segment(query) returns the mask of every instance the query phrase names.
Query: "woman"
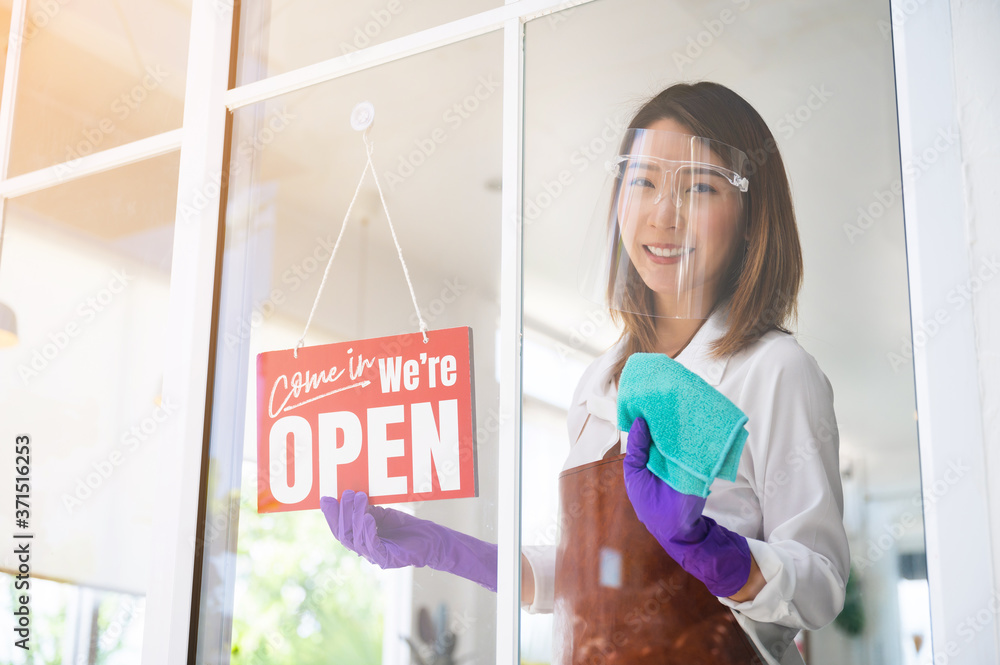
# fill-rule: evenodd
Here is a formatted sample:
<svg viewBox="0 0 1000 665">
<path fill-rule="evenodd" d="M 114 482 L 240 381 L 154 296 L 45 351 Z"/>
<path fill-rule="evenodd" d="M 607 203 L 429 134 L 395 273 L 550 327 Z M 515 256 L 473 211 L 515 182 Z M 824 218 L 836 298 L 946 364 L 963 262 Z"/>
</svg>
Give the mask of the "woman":
<svg viewBox="0 0 1000 665">
<path fill-rule="evenodd" d="M 632 120 L 616 164 L 614 189 L 598 282 L 624 331 L 618 343 L 589 367 L 578 384 L 568 418 L 571 450 L 564 469 L 568 471 L 624 457 L 620 472 L 634 513 L 665 552 L 722 604 L 750 639 L 760 660 L 783 665 L 803 662 L 791 642 L 799 629 L 818 629 L 833 620 L 842 607 L 849 563 L 838 458 L 838 438 L 831 385 L 816 363 L 782 325 L 794 312 L 803 267 L 788 181 L 773 137 L 758 113 L 741 97 L 719 84 L 673 85 L 645 103 Z M 695 373 L 747 415 L 747 437 L 734 482 L 717 477 L 706 500 L 679 494 L 645 468 L 651 441 L 645 422 L 638 419 L 626 436 L 618 430 L 614 405 L 623 368 L 633 353 L 664 353 Z M 364 495 L 344 494 L 340 503 L 324 497 L 321 505 L 334 533 L 345 545 L 381 566 L 430 565 L 495 588 L 496 547 L 437 525 L 369 505 Z M 571 565 L 552 546 L 523 548 L 522 601 L 530 612 L 553 611 Z M 619 645 L 604 639 L 602 655 L 607 662 Z M 655 621 L 673 621 L 660 611 Z M 684 604 L 667 599 L 663 607 Z"/>
</svg>

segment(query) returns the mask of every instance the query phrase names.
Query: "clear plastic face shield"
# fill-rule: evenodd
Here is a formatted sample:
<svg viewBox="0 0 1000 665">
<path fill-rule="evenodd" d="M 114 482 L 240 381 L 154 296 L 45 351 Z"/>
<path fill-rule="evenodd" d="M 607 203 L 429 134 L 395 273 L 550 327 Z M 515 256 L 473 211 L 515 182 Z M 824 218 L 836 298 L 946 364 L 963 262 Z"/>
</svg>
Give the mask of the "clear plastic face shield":
<svg viewBox="0 0 1000 665">
<path fill-rule="evenodd" d="M 580 279 L 584 297 L 619 311 L 669 318 L 707 319 L 723 286 L 734 257 L 745 246 L 744 198 L 750 184 L 744 175 L 749 161 L 743 152 L 731 146 L 705 138 L 661 130 L 628 129 L 622 142 L 621 153 L 608 166 L 609 174 L 585 244 Z"/>
</svg>

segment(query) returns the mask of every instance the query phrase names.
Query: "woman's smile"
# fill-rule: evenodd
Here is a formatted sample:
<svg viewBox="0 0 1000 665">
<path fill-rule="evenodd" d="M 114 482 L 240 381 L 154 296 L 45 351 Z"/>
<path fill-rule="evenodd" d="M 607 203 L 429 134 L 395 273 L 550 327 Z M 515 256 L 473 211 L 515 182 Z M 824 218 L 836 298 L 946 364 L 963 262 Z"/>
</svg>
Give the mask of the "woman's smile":
<svg viewBox="0 0 1000 665">
<path fill-rule="evenodd" d="M 694 251 L 694 247 L 686 247 L 665 243 L 659 243 L 655 244 L 644 244 L 643 249 L 648 259 L 654 263 L 661 264 L 671 264 L 679 262 L 682 258 L 690 254 Z"/>
</svg>

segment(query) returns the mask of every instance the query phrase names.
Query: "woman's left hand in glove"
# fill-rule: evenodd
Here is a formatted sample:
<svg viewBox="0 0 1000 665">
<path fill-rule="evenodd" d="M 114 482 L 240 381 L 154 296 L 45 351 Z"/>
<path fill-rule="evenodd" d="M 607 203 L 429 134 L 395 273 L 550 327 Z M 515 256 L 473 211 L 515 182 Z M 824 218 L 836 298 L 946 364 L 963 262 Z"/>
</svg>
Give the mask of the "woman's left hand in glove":
<svg viewBox="0 0 1000 665">
<path fill-rule="evenodd" d="M 678 492 L 647 469 L 649 447 L 652 442 L 647 423 L 641 418 L 637 418 L 630 429 L 624 466 L 624 480 L 627 493 L 638 518 L 673 559 L 689 573 L 703 582 L 711 593 L 718 597 L 730 597 L 742 589 L 750 577 L 752 558 L 746 538 L 717 524 L 714 520 L 701 514 L 706 502 L 705 498 Z"/>
<path fill-rule="evenodd" d="M 452 573 L 473 581 L 492 591 L 497 591 L 497 546 L 453 530 L 431 521 L 420 519 L 398 510 L 370 505 L 365 493 L 346 490 L 339 501 L 332 497 L 321 497 L 320 507 L 334 536 L 348 549 L 383 569 L 407 566 L 427 566 L 440 571 Z"/>
</svg>

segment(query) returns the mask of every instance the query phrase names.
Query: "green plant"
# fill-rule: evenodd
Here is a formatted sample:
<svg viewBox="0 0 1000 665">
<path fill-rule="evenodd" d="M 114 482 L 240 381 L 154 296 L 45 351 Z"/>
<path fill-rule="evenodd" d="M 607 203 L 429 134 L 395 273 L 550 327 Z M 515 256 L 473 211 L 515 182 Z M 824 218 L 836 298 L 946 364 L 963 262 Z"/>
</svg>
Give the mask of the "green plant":
<svg viewBox="0 0 1000 665">
<path fill-rule="evenodd" d="M 834 621 L 835 625 L 851 637 L 855 637 L 863 633 L 866 621 L 861 590 L 856 571 L 852 565 L 846 587 L 844 608 Z"/>
</svg>

